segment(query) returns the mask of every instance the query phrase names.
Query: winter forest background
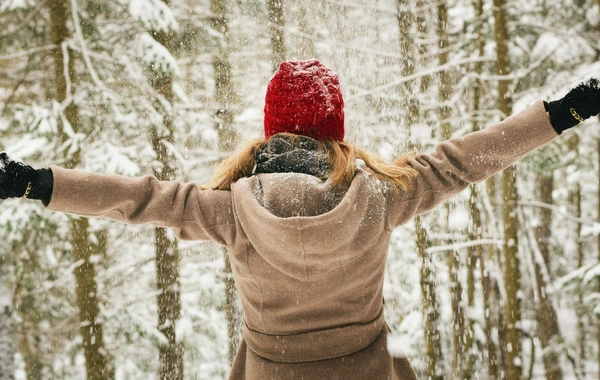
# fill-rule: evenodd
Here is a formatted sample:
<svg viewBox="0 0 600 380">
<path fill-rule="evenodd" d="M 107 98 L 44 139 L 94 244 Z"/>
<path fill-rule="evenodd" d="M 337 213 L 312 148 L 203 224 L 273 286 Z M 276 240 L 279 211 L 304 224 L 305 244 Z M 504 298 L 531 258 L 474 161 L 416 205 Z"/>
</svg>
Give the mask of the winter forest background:
<svg viewBox="0 0 600 380">
<path fill-rule="evenodd" d="M 206 183 L 216 164 L 246 139 L 261 136 L 263 99 L 267 82 L 280 60 L 317 58 L 339 74 L 345 98 L 347 139 L 390 160 L 410 149 L 428 151 L 441 140 L 485 127 L 541 99 L 554 100 L 588 74 L 600 75 L 600 0 L 339 0 L 0 0 L 0 149 L 39 168 L 51 163 L 67 167 L 132 176 L 153 174 L 161 178 Z M 394 333 L 390 343 L 406 353 L 423 379 L 600 379 L 600 190 L 600 125 L 596 118 L 566 133 L 551 145 L 394 232 L 385 287 L 387 321 Z M 215 244 L 176 242 L 168 231 L 147 226 L 126 226 L 104 220 L 76 218 L 44 210 L 38 201 L 7 200 L 0 202 L 0 379 L 226 379 L 240 332 L 241 317 L 225 251 Z"/>
</svg>

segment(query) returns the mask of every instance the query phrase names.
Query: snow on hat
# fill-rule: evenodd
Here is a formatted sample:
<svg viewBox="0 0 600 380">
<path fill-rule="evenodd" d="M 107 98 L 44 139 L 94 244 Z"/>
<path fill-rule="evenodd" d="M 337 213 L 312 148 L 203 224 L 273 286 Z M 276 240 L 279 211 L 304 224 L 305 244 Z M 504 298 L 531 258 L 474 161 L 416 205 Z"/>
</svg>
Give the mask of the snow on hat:
<svg viewBox="0 0 600 380">
<path fill-rule="evenodd" d="M 264 112 L 264 131 L 266 139 L 280 132 L 286 132 L 310 137 L 319 140 L 325 140 L 344 141 L 344 121 L 343 100 L 338 78 L 336 74 L 316 60 L 306 60 L 304 61 L 283 61 L 269 83 L 266 94 Z"/>
</svg>

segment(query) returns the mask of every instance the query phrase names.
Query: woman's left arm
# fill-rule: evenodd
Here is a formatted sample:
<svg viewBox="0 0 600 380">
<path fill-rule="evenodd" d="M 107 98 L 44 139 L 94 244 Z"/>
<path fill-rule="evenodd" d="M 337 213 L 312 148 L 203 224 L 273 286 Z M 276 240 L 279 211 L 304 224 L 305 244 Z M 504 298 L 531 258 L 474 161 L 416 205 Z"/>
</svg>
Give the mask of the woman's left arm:
<svg viewBox="0 0 600 380">
<path fill-rule="evenodd" d="M 446 199 L 465 189 L 470 184 L 482 181 L 516 162 L 527 155 L 551 142 L 565 130 L 576 125 L 581 121 L 600 112 L 600 92 L 598 80 L 591 80 L 581 84 L 569 92 L 563 99 L 549 103 L 540 100 L 525 110 L 511 116 L 501 122 L 480 131 L 470 133 L 460 138 L 455 138 L 441 142 L 432 153 L 417 155 L 407 164 L 418 172 L 413 188 L 406 191 L 397 189 L 388 195 L 388 222 L 392 228 L 407 222 L 412 216 L 427 212 Z"/>
</svg>

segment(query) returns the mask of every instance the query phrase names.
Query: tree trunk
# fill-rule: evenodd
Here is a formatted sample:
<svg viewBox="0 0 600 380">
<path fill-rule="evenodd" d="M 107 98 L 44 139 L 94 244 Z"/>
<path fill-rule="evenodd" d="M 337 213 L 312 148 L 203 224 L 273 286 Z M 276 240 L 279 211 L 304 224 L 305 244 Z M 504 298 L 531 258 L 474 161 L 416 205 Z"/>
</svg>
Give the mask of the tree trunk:
<svg viewBox="0 0 600 380">
<path fill-rule="evenodd" d="M 455 378 L 461 377 L 460 372 L 464 368 L 465 354 L 465 315 L 463 301 L 463 287 L 460 281 L 459 273 L 460 269 L 460 260 L 457 252 L 450 250 L 446 254 L 446 258 L 449 276 L 450 286 L 451 303 L 453 315 L 453 319 L 451 332 L 452 346 L 452 373 Z M 451 115 L 451 110 L 447 103 L 451 99 L 452 93 L 452 86 L 450 74 L 448 70 L 444 70 L 439 73 L 439 88 L 438 97 L 440 105 L 438 108 L 438 113 L 441 125 L 441 139 L 444 140 L 451 138 L 452 132 L 452 126 L 449 119 Z M 443 66 L 447 64 L 449 59 L 449 41 L 447 29 L 448 17 L 447 1 L 440 1 L 437 6 L 437 25 L 438 55 L 438 65 Z M 446 202 L 445 209 L 448 218 L 451 212 L 450 203 Z M 446 219 L 446 230 L 451 229 Z"/>
<path fill-rule="evenodd" d="M 521 353 L 521 332 L 520 328 L 521 314 L 520 285 L 520 264 L 518 254 L 517 245 L 518 225 L 516 213 L 516 203 L 517 199 L 516 184 L 516 176 L 515 169 L 511 167 L 505 170 L 502 175 L 504 204 L 503 208 L 504 234 L 504 244 L 503 248 L 504 260 L 504 276 L 506 296 L 505 311 L 505 326 L 506 326 L 504 343 L 506 352 L 506 368 L 507 378 L 512 379 L 520 379 L 522 370 Z"/>
<path fill-rule="evenodd" d="M 600 317 L 597 313 L 596 317 L 597 329 L 596 337 L 597 341 L 597 364 L 600 369 Z M 597 144 L 597 153 L 598 167 L 598 171 L 597 175 L 599 179 L 599 185 L 600 183 L 600 139 L 598 139 Z M 597 192 L 597 222 L 600 222 L 600 186 Z M 597 250 L 597 258 L 600 263 L 600 234 L 596 238 Z M 598 278 L 597 291 L 600 292 L 600 280 Z M 598 379 L 600 380 L 600 370 L 598 373 Z M 600 8 L 600 0 L 598 0 L 598 4 Z"/>
<path fill-rule="evenodd" d="M 485 253 L 481 251 L 479 257 L 485 321 L 483 326 L 486 339 L 486 350 L 488 374 L 490 379 L 506 378 L 506 374 L 501 375 L 501 368 L 504 368 L 505 358 L 505 348 L 503 344 L 496 344 L 503 341 L 504 331 L 504 320 L 501 306 L 499 281 L 492 275 L 496 257 L 500 257 L 500 251 L 493 245 L 489 245 Z M 477 48 L 479 56 L 483 56 L 486 42 L 482 31 L 484 20 L 483 16 L 484 0 L 474 0 L 473 4 L 476 22 L 481 22 L 477 29 Z M 486 194 L 491 203 L 492 213 L 499 209 L 497 198 L 497 186 L 499 174 L 486 180 L 485 184 Z M 482 62 L 477 62 L 475 69 L 478 74 L 482 74 Z M 487 223 L 487 232 L 490 236 L 493 230 L 491 223 Z M 481 82 L 478 81 L 476 95 L 481 95 Z"/>
<path fill-rule="evenodd" d="M 587 353 L 586 351 L 587 335 L 588 335 L 586 319 L 588 308 L 584 299 L 584 282 L 581 278 L 577 287 L 577 298 L 575 307 L 577 332 L 577 360 L 575 363 L 575 370 L 580 374 L 586 374 Z M 569 193 L 569 200 L 571 204 L 571 214 L 580 219 L 582 216 L 582 202 L 581 186 L 578 181 Z M 580 269 L 584 266 L 584 238 L 582 235 L 582 224 L 578 222 L 575 225 L 575 239 L 577 246 L 576 254 L 577 262 L 577 268 Z M 580 160 L 579 149 L 579 137 L 575 133 L 567 142 L 568 150 L 576 153 L 576 161 Z M 549 253 L 542 251 L 544 260 L 549 269 Z M 556 335 L 555 340 L 560 338 L 559 324 L 555 321 L 556 329 L 555 327 Z M 551 195 L 545 197 L 544 203 L 551 203 L 552 200 Z M 549 221 L 551 217 L 551 211 L 541 210 L 550 214 Z M 559 372 L 560 368 L 553 370 L 553 372 Z M 556 320 L 556 312 L 553 308 L 554 316 Z M 547 231 L 549 237 L 552 231 Z M 550 244 L 545 242 L 546 248 Z M 554 327 L 549 324 L 548 329 Z M 550 329 L 545 333 L 551 333 Z M 548 317 L 553 317 L 549 313 Z M 559 356 L 556 352 L 554 356 Z M 540 336 L 540 342 L 543 337 Z M 562 370 L 560 375 L 562 379 Z M 548 372 L 548 367 L 545 371 Z"/>
<path fill-rule="evenodd" d="M 285 22 L 283 4 L 283 0 L 266 0 L 268 22 L 268 26 L 271 43 L 272 59 L 272 64 L 275 71 L 281 62 L 286 60 L 286 53 L 284 31 Z"/>
<path fill-rule="evenodd" d="M 401 75 L 405 77 L 413 75 L 415 71 L 415 57 L 416 53 L 415 38 L 413 28 L 415 22 L 415 18 L 413 14 L 411 0 L 397 0 L 397 8 L 398 10 L 397 17 L 400 39 L 400 53 L 402 57 L 401 62 Z M 406 127 L 410 129 L 417 121 L 419 116 L 418 98 L 414 93 L 416 89 L 414 81 L 407 81 L 404 85 L 404 92 L 403 96 L 404 100 L 405 123 Z"/>
<path fill-rule="evenodd" d="M 421 260 L 420 280 L 421 294 L 421 304 L 424 323 L 427 367 L 426 371 L 428 379 L 443 379 L 442 360 L 441 335 L 439 329 L 439 323 L 440 315 L 435 282 L 433 280 L 433 262 L 426 250 L 428 243 L 428 232 L 422 225 L 420 216 L 416 216 L 414 219 L 417 251 Z M 400 51 L 402 55 L 402 76 L 409 76 L 415 73 L 415 59 L 417 47 L 414 43 L 413 23 L 417 19 L 413 16 L 411 0 L 397 0 L 397 16 L 400 38 Z M 406 127 L 410 129 L 418 121 L 419 113 L 418 97 L 413 94 L 416 85 L 412 80 L 404 83 L 405 113 Z M 421 91 L 427 88 L 429 82 L 423 79 L 420 86 Z M 426 32 L 424 23 L 418 27 L 421 32 Z"/>
<path fill-rule="evenodd" d="M 543 359 L 547 380 L 557 380 L 563 378 L 562 371 L 560 365 L 560 357 L 553 347 L 560 340 L 559 328 L 557 320 L 557 315 L 547 290 L 551 279 L 546 277 L 544 273 L 549 274 L 550 262 L 550 248 L 549 241 L 551 237 L 551 233 L 552 211 L 547 208 L 540 208 L 540 225 L 536 230 L 536 238 L 538 247 L 542 257 L 534 259 L 534 264 L 536 283 L 536 291 L 538 298 L 539 305 L 538 320 L 538 337 L 544 353 Z M 549 205 L 553 204 L 552 195 L 554 184 L 552 172 L 540 175 L 539 180 L 540 201 Z M 539 259 L 543 259 L 543 262 L 539 262 Z"/>
<path fill-rule="evenodd" d="M 232 69 L 230 59 L 230 50 L 228 40 L 228 26 L 226 0 L 211 0 L 211 12 L 213 16 L 211 19 L 211 27 L 218 32 L 220 36 L 215 53 L 212 58 L 212 63 L 215 80 L 215 98 L 217 105 L 217 109 L 215 112 L 215 127 L 219 134 L 219 149 L 223 152 L 232 152 L 235 148 L 238 142 L 238 135 L 233 125 L 235 116 L 234 105 L 237 101 L 232 80 Z"/>
<path fill-rule="evenodd" d="M 484 246 L 478 245 L 467 249 L 467 301 L 469 310 L 473 310 L 475 306 L 475 286 L 476 280 L 475 275 L 477 262 L 479 257 L 481 266 L 483 265 Z M 470 185 L 469 210 L 471 223 L 468 235 L 470 241 L 481 239 L 483 235 L 483 226 L 479 204 L 478 185 Z M 472 353 L 474 342 L 474 319 L 469 316 L 465 329 L 465 341 L 466 361 L 463 374 L 463 379 L 472 379 L 476 357 Z M 484 318 L 484 324 L 483 328 L 488 350 L 488 372 L 491 378 L 495 378 L 496 372 L 491 372 L 493 366 L 489 363 L 496 363 L 496 349 L 492 337 L 492 330 L 489 322 L 491 318 Z M 473 87 L 472 106 L 472 112 L 476 115 L 480 109 L 481 103 L 482 88 L 479 79 L 475 79 Z M 477 36 L 475 52 L 479 57 L 483 56 L 485 41 L 482 34 L 480 25 L 476 29 Z M 484 314 L 489 312 L 489 301 L 486 292 L 490 292 L 484 281 L 485 276 L 481 275 L 484 307 Z M 474 20 L 481 20 L 483 12 L 483 0 L 475 0 L 473 4 L 475 16 Z M 482 62 L 476 62 L 474 69 L 475 73 L 482 74 Z M 472 121 L 472 131 L 474 132 L 480 129 L 476 116 Z"/>
<path fill-rule="evenodd" d="M 77 283 L 76 290 L 76 297 L 79 310 L 80 327 L 86 360 L 86 367 L 88 379 L 105 379 L 112 378 L 111 372 L 108 368 L 104 345 L 102 325 L 99 321 L 100 312 L 95 277 L 96 273 L 94 265 L 89 258 L 98 253 L 96 250 L 97 246 L 91 243 L 88 232 L 89 222 L 87 218 L 71 219 L 71 237 L 73 248 L 74 260 L 82 263 L 73 270 Z"/>
<path fill-rule="evenodd" d="M 467 249 L 466 265 L 467 275 L 467 304 L 468 310 L 474 310 L 475 304 L 476 279 L 475 275 L 478 258 L 483 255 L 483 245 L 478 245 Z M 474 328 L 475 320 L 468 314 L 465 325 L 464 338 L 465 342 L 462 350 L 465 354 L 464 361 L 465 359 L 464 368 L 462 374 L 462 379 L 468 380 L 472 378 L 476 359 L 474 344 Z M 471 227 L 468 234 L 469 240 L 473 241 L 482 238 L 482 226 L 480 212 L 478 208 L 478 199 L 476 187 L 472 184 L 469 202 L 469 207 L 471 215 Z"/>
<path fill-rule="evenodd" d="M 481 282 L 484 321 L 483 328 L 485 339 L 485 353 L 487 357 L 488 379 L 500 379 L 499 360 L 499 348 L 495 341 L 499 335 L 497 330 L 502 330 L 499 316 L 498 297 L 499 290 L 497 282 L 492 277 L 486 263 L 493 262 L 493 254 L 489 253 L 495 249 L 490 245 L 486 251 L 483 245 L 469 247 L 467 261 L 467 288 L 468 304 L 470 309 L 474 308 L 475 278 L 475 273 L 477 261 L 479 262 Z M 480 196 L 477 188 L 474 184 L 471 188 L 471 194 L 469 200 L 469 206 L 471 214 L 471 228 L 469 232 L 469 241 L 483 238 L 483 224 L 478 202 Z M 467 353 L 465 369 L 460 379 L 469 379 L 473 377 L 476 358 L 474 354 L 469 354 L 469 350 L 473 349 L 474 339 L 474 321 L 470 318 L 466 326 L 466 345 L 464 349 Z"/>
<path fill-rule="evenodd" d="M 299 48 L 299 52 L 301 57 L 312 58 L 317 58 L 314 40 L 311 37 L 316 34 L 310 29 L 308 22 L 307 9 L 311 9 L 306 6 L 306 2 L 303 0 L 297 2 L 296 8 L 298 20 L 298 26 L 299 32 L 302 34 L 301 38 L 302 40 Z"/>
<path fill-rule="evenodd" d="M 234 104 L 237 103 L 232 78 L 229 46 L 228 39 L 228 29 L 227 8 L 225 0 L 211 0 L 211 27 L 221 35 L 217 44 L 218 48 L 213 56 L 212 61 L 215 80 L 215 99 L 218 107 L 215 113 L 215 126 L 219 135 L 219 151 L 224 152 L 232 152 L 235 148 L 239 138 L 234 126 Z M 230 365 L 232 364 L 240 342 L 242 321 L 241 314 L 238 304 L 235 284 L 232 273 L 231 264 L 227 250 L 223 250 L 225 263 L 223 280 L 225 285 L 225 303 L 224 308 L 228 326 L 229 343 L 228 350 L 228 357 Z"/>
<path fill-rule="evenodd" d="M 518 253 L 518 236 L 517 201 L 516 169 L 512 166 L 502 172 L 503 215 L 504 233 L 503 255 L 504 259 L 504 278 L 506 295 L 505 310 L 505 325 L 506 329 L 504 343 L 506 350 L 506 374 L 508 379 L 520 379 L 522 374 L 521 343 L 521 334 L 520 325 L 521 321 L 520 278 L 520 265 Z M 505 0 L 494 0 L 495 37 L 497 50 L 497 62 L 496 71 L 498 75 L 510 75 L 508 49 L 509 36 L 506 21 Z M 510 115 L 512 107 L 511 96 L 508 89 L 509 81 L 504 79 L 498 81 L 498 107 L 505 117 Z"/>
<path fill-rule="evenodd" d="M 76 285 L 76 298 L 79 311 L 80 331 L 86 364 L 87 379 L 91 380 L 112 379 L 112 371 L 109 367 L 109 362 L 103 340 L 103 329 L 99 317 L 99 304 L 97 292 L 95 265 L 90 261 L 90 257 L 96 253 L 93 245 L 89 238 L 88 225 L 88 220 L 84 218 L 72 218 L 71 223 L 71 235 L 73 259 L 82 263 L 74 270 Z M 62 0 L 48 0 L 52 33 L 52 41 L 58 47 L 53 51 L 56 95 L 57 100 L 62 102 L 70 96 L 67 92 L 67 83 L 71 83 L 71 92 L 76 82 L 76 78 L 72 55 L 64 56 L 62 45 L 69 37 L 67 22 L 69 18 L 66 1 Z M 78 133 L 79 110 L 76 104 L 70 103 L 65 110 L 65 116 L 74 132 Z M 70 156 L 65 156 L 67 167 L 74 167 L 79 164 L 80 158 L 78 151 Z M 64 73 L 64 59 L 68 59 L 67 68 L 68 73 Z M 64 133 L 62 139 L 67 139 Z"/>
<path fill-rule="evenodd" d="M 587 307 L 584 298 L 584 287 L 583 282 L 581 279 L 577 291 L 577 304 L 575 309 L 577 317 L 577 323 L 578 345 L 577 349 L 578 355 L 578 363 L 580 373 L 586 373 L 586 364 L 587 360 L 586 343 L 587 339 L 586 322 Z M 582 214 L 582 206 L 581 202 L 582 198 L 580 182 L 575 184 L 575 188 L 571 191 L 570 196 L 573 209 L 573 213 L 577 218 L 581 218 Z M 575 224 L 576 229 L 575 234 L 577 245 L 577 268 L 582 268 L 584 264 L 584 247 L 582 233 L 582 226 L 580 222 Z M 579 146 L 579 139 L 577 135 L 573 135 L 571 139 L 567 142 L 570 151 L 577 151 L 577 159 L 579 159 L 578 144 Z"/>
<path fill-rule="evenodd" d="M 36 380 L 43 376 L 44 366 L 42 351 L 40 344 L 42 337 L 39 327 L 40 319 L 37 298 L 29 292 L 33 289 L 32 282 L 26 280 L 27 275 L 35 272 L 33 260 L 29 257 L 21 261 L 18 265 L 22 266 L 21 272 L 15 281 L 12 303 L 20 321 L 18 324 L 16 331 L 18 338 L 19 352 L 23 355 L 24 369 L 27 380 Z M 17 247 L 13 246 L 12 254 L 16 254 L 22 257 L 22 247 Z"/>
<path fill-rule="evenodd" d="M 492 284 L 489 272 L 486 267 L 485 251 L 483 245 L 478 245 L 468 249 L 467 266 L 468 273 L 467 288 L 468 302 L 470 310 L 474 307 L 475 279 L 475 269 L 477 260 L 479 260 L 483 299 L 484 322 L 483 329 L 485 337 L 488 371 L 489 379 L 498 379 L 498 357 L 497 353 L 498 349 L 495 342 L 494 326 L 492 314 L 495 308 L 492 307 L 492 303 L 495 298 L 495 290 Z M 471 229 L 469 233 L 469 240 L 474 240 L 482 238 L 483 226 L 478 203 L 478 193 L 476 185 L 472 185 L 469 201 L 469 207 L 471 215 Z M 467 324 L 466 345 L 465 349 L 468 353 L 473 347 L 474 335 L 473 320 L 469 318 L 469 323 Z M 470 379 L 473 375 L 473 368 L 475 359 L 472 355 L 468 355 L 463 378 Z"/>
<path fill-rule="evenodd" d="M 163 228 L 155 228 L 156 268 L 156 274 L 158 294 L 158 328 L 167 340 L 168 344 L 161 344 L 159 351 L 159 375 L 161 380 L 178 380 L 183 379 L 183 345 L 177 341 L 176 330 L 176 324 L 181 315 L 181 309 L 179 283 L 179 258 L 178 245 L 167 236 L 167 230 Z"/>
<path fill-rule="evenodd" d="M 15 338 L 13 318 L 12 295 L 10 290 L 6 285 L 6 279 L 8 263 L 8 253 L 0 254 L 0 380 L 13 380 L 15 373 L 14 359 L 15 353 Z"/>
<path fill-rule="evenodd" d="M 155 237 L 156 276 L 158 292 L 158 328 L 167 340 L 167 344 L 161 344 L 159 351 L 159 375 L 161 380 L 183 380 L 183 345 L 177 341 L 176 332 L 176 325 L 181 315 L 181 309 L 179 276 L 179 252 L 177 242 L 168 237 L 166 229 L 157 227 L 154 232 Z M 174 126 L 172 108 L 165 108 L 157 98 L 154 102 L 154 107 L 162 116 L 162 125 L 152 126 L 151 131 L 151 143 L 157 159 L 161 164 L 161 168 L 155 168 L 154 173 L 158 180 L 164 181 L 173 179 L 175 171 L 165 142 L 170 144 L 174 143 Z M 173 79 L 172 74 L 149 66 L 149 80 L 157 94 L 172 105 L 174 100 L 173 85 Z M 157 42 L 164 46 L 169 52 L 173 54 L 173 36 L 171 32 L 150 30 L 149 32 Z M 164 0 L 165 4 L 169 6 L 169 1 Z"/>
<path fill-rule="evenodd" d="M 434 266 L 430 256 L 426 251 L 428 244 L 427 230 L 421 225 L 421 218 L 418 216 L 414 218 L 417 243 L 417 248 L 421 261 L 420 279 L 421 293 L 421 301 L 423 313 L 426 350 L 427 369 L 426 373 L 428 379 L 436 380 L 440 380 L 444 379 L 444 372 L 441 367 L 442 360 L 442 348 L 441 335 L 439 329 L 439 323 L 440 315 L 433 270 Z"/>
<path fill-rule="evenodd" d="M 452 126 L 448 119 L 451 115 L 451 111 L 447 103 L 451 99 L 452 93 L 452 86 L 450 74 L 448 70 L 442 70 L 439 74 L 439 88 L 438 99 L 441 104 L 438 108 L 438 114 L 440 118 L 441 128 L 441 137 L 443 141 L 451 138 L 452 130 Z M 448 15 L 447 2 L 445 0 L 438 2 L 437 9 L 437 21 L 438 53 L 438 65 L 443 66 L 447 64 L 449 59 L 449 41 L 447 29 Z"/>
<path fill-rule="evenodd" d="M 597 331 L 596 333 L 597 355 L 596 362 L 597 360 L 597 365 L 600 369 L 600 316 L 596 314 Z M 597 192 L 597 221 L 600 222 L 600 187 Z M 597 142 L 598 167 L 599 169 L 597 175 L 600 180 L 600 138 Z M 597 257 L 600 262 L 600 235 L 598 235 L 596 243 L 597 245 Z M 600 22 L 597 22 L 595 26 L 596 30 L 600 33 Z M 600 292 L 600 279 L 598 279 L 597 287 L 597 291 Z M 600 0 L 595 0 L 595 3 L 600 10 Z M 600 59 L 600 53 L 596 52 L 596 60 Z M 598 379 L 600 380 L 600 371 L 598 371 Z M 600 117 L 597 118 L 600 119 Z"/>
<path fill-rule="evenodd" d="M 226 296 L 224 308 L 225 311 L 228 329 L 229 344 L 228 349 L 228 357 L 230 365 L 233 363 L 242 336 L 243 318 L 238 301 L 237 290 L 232 274 L 231 261 L 227 251 L 224 250 L 225 267 L 223 269 L 224 275 L 223 280 L 225 284 L 225 296 Z"/>
</svg>

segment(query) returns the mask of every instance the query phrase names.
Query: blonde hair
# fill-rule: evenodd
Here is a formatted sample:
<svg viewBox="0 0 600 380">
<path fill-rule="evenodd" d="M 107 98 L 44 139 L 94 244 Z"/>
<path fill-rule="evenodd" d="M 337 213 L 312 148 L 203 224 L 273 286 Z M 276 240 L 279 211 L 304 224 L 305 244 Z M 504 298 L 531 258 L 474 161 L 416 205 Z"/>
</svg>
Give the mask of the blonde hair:
<svg viewBox="0 0 600 380">
<path fill-rule="evenodd" d="M 414 154 L 406 154 L 391 163 L 386 162 L 377 155 L 356 147 L 349 142 L 327 141 L 318 141 L 318 151 L 326 154 L 331 167 L 329 178 L 334 186 L 351 183 L 358 169 L 356 160 L 363 160 L 366 170 L 379 179 L 386 181 L 405 190 L 410 188 L 414 179 L 417 175 L 417 171 L 406 164 Z M 264 138 L 251 140 L 235 154 L 220 163 L 213 178 L 206 184 L 200 187 L 204 189 L 229 190 L 232 184 L 241 178 L 253 176 L 253 171 L 256 164 L 256 154 L 266 146 L 269 140 Z M 286 135 L 292 143 L 300 136 L 287 133 L 281 133 L 277 135 Z"/>
</svg>

